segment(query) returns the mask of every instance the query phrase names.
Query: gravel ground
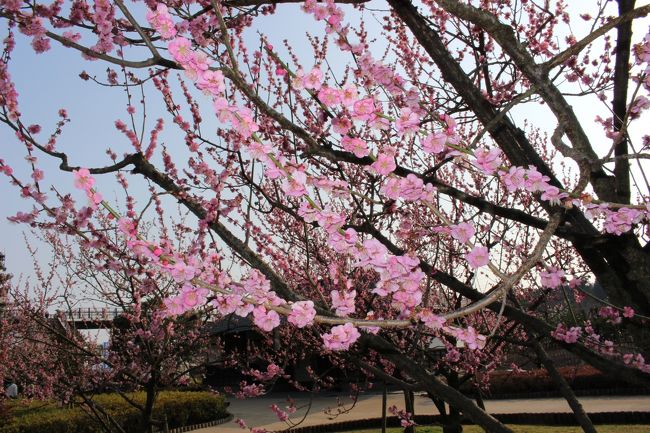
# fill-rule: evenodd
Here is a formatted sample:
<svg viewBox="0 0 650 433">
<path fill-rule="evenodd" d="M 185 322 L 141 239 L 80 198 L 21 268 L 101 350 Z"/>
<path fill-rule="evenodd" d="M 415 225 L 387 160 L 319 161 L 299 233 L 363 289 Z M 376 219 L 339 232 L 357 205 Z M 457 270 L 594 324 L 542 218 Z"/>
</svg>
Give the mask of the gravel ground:
<svg viewBox="0 0 650 433">
<path fill-rule="evenodd" d="M 367 418 L 375 418 L 381 416 L 381 394 L 368 394 L 361 396 L 354 407 L 350 398 L 344 395 L 327 394 L 319 395 L 311 399 L 303 394 L 292 394 L 298 408 L 295 414 L 291 415 L 291 420 L 296 423 L 306 416 L 302 426 L 315 425 Z M 243 400 L 232 400 L 228 411 L 234 415 L 234 419 L 242 418 L 249 427 L 262 427 L 272 431 L 288 428 L 287 423 L 279 422 L 275 414 L 269 409 L 269 405 L 276 404 L 282 408 L 286 405 L 286 394 L 279 393 L 258 398 Z M 485 402 L 487 410 L 492 413 L 553 412 L 571 412 L 565 400 L 557 398 L 545 398 L 543 399 L 490 400 Z M 587 412 L 644 411 L 650 411 L 650 396 L 622 396 L 620 397 L 580 397 L 580 401 Z M 194 431 L 198 433 L 245 433 L 234 420 L 228 423 Z M 438 414 L 437 410 L 426 396 L 415 396 L 415 414 Z M 389 393 L 387 406 L 396 405 L 399 409 L 404 407 L 403 393 Z"/>
</svg>

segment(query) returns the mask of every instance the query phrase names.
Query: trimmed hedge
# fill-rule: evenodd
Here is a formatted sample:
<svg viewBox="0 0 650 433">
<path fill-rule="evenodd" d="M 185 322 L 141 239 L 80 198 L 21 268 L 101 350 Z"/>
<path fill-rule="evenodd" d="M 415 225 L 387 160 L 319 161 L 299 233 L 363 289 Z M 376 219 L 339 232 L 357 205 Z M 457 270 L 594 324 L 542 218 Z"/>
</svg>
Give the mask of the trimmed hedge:
<svg viewBox="0 0 650 433">
<path fill-rule="evenodd" d="M 544 369 L 536 369 L 518 373 L 510 371 L 494 371 L 490 373 L 489 382 L 489 389 L 483 397 L 490 398 L 515 398 L 519 396 L 531 397 L 536 396 L 543 397 L 558 396 L 557 386 Z M 582 365 L 580 366 L 572 366 L 558 367 L 559 371 L 575 392 L 580 395 L 647 394 L 648 388 L 623 383 L 616 378 L 605 375 L 591 366 Z M 468 394 L 474 394 L 472 386 L 463 386 L 460 390 Z M 607 391 L 617 391 L 609 393 Z"/>
<path fill-rule="evenodd" d="M 8 425 L 0 425 L 0 433 L 102 433 L 99 423 L 94 419 L 86 414 L 80 407 L 66 408 L 54 408 L 52 404 L 44 408 L 41 402 L 41 407 L 30 410 L 25 408 L 16 410 L 14 417 L 10 419 Z M 227 416 L 226 405 L 223 397 L 207 392 L 166 391 L 159 394 L 154 410 L 154 418 L 162 420 L 166 413 L 169 429 L 216 420 Z M 127 433 L 138 433 L 140 421 L 140 412 L 118 395 L 114 394 L 104 394 L 95 396 L 94 401 L 113 417 Z M 139 403 L 144 403 L 145 394 L 141 392 L 128 394 L 130 398 Z"/>
</svg>

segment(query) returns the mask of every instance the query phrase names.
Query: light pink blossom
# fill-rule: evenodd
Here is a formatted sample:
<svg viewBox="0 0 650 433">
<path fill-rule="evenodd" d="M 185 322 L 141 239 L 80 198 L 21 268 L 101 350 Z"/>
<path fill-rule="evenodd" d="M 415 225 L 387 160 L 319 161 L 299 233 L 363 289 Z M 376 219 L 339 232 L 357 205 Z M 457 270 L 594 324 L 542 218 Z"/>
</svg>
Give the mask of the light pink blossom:
<svg viewBox="0 0 650 433">
<path fill-rule="evenodd" d="M 335 290 L 331 292 L 332 306 L 336 310 L 335 313 L 338 316 L 347 316 L 355 312 L 355 303 L 356 291 L 354 290 L 347 292 L 342 292 Z"/>
<path fill-rule="evenodd" d="M 272 331 L 275 328 L 280 325 L 280 319 L 278 313 L 272 310 L 268 310 L 262 306 L 258 306 L 253 309 L 253 320 L 256 326 L 265 331 L 268 332 Z"/>
<path fill-rule="evenodd" d="M 76 188 L 88 191 L 94 186 L 95 180 L 90 173 L 88 169 L 84 168 L 80 168 L 80 169 L 73 171 L 74 180 L 74 184 Z"/>
<path fill-rule="evenodd" d="M 299 328 L 303 328 L 312 324 L 315 316 L 316 316 L 316 311 L 314 308 L 314 303 L 311 301 L 299 301 L 291 304 L 291 312 L 286 320 L 295 325 Z"/>
<path fill-rule="evenodd" d="M 448 139 L 447 133 L 442 132 L 430 134 L 422 141 L 422 147 L 425 152 L 430 153 L 439 154 L 445 152 L 447 148 L 446 144 Z"/>
<path fill-rule="evenodd" d="M 378 155 L 376 160 L 370 167 L 377 173 L 385 176 L 393 172 L 396 168 L 395 156 L 393 152 L 383 152 Z"/>
<path fill-rule="evenodd" d="M 452 237 L 462 243 L 466 243 L 473 237 L 476 232 L 475 227 L 471 224 L 466 222 L 462 222 L 458 224 L 451 227 L 450 233 Z"/>
<path fill-rule="evenodd" d="M 344 136 L 341 141 L 342 147 L 347 151 L 352 153 L 359 158 L 367 156 L 370 152 L 367 145 L 365 141 L 355 137 Z"/>
<path fill-rule="evenodd" d="M 323 334 L 322 337 L 325 348 L 333 351 L 348 350 L 352 344 L 357 341 L 360 336 L 359 330 L 350 323 L 345 324 L 332 327 L 330 333 Z"/>
<path fill-rule="evenodd" d="M 476 269 L 486 265 L 489 263 L 489 253 L 487 248 L 483 246 L 475 246 L 470 252 L 465 255 L 465 257 L 469 264 L 473 269 Z"/>
</svg>

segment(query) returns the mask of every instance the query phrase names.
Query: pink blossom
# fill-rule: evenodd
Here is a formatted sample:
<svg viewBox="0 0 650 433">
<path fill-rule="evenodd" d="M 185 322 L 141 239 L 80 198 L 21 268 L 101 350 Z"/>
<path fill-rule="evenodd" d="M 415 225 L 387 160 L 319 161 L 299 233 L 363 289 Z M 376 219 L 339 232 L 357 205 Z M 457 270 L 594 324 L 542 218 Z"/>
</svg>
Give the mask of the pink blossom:
<svg viewBox="0 0 650 433">
<path fill-rule="evenodd" d="M 393 152 L 386 152 L 378 154 L 376 161 L 370 166 L 376 173 L 383 175 L 387 175 L 394 171 L 396 168 L 395 156 Z"/>
<path fill-rule="evenodd" d="M 375 117 L 376 107 L 374 98 L 370 97 L 360 100 L 356 101 L 353 106 L 353 118 L 356 120 L 369 120 Z"/>
<path fill-rule="evenodd" d="M 99 204 L 103 201 L 103 197 L 100 193 L 93 190 L 89 190 L 88 192 L 87 190 L 87 196 L 89 200 L 89 206 L 90 206 L 94 209 L 96 209 Z"/>
<path fill-rule="evenodd" d="M 306 222 L 311 223 L 316 221 L 318 217 L 318 210 L 311 205 L 308 201 L 303 201 L 300 206 L 298 210 L 298 215 L 303 218 Z"/>
<path fill-rule="evenodd" d="M 241 296 L 232 294 L 217 296 L 212 302 L 217 309 L 221 315 L 226 315 L 234 313 L 241 307 L 244 306 Z"/>
<path fill-rule="evenodd" d="M 570 196 L 566 193 L 560 192 L 559 188 L 555 187 L 556 186 L 547 185 L 544 191 L 542 192 L 541 199 L 548 201 L 552 205 L 561 205 L 563 200 Z"/>
<path fill-rule="evenodd" d="M 42 170 L 38 169 L 34 169 L 31 176 L 34 181 L 37 182 L 41 181 L 44 177 L 44 173 Z"/>
<path fill-rule="evenodd" d="M 258 370 L 252 370 L 247 373 L 256 379 L 262 381 L 269 381 L 282 374 L 283 370 L 279 366 L 274 363 L 270 363 L 267 367 L 265 372 L 261 372 Z"/>
<path fill-rule="evenodd" d="M 413 414 L 397 408 L 397 406 L 394 405 L 388 408 L 388 410 L 390 413 L 396 416 L 400 419 L 400 425 L 405 428 L 417 425 L 412 419 Z"/>
<path fill-rule="evenodd" d="M 331 292 L 332 306 L 336 310 L 335 313 L 338 316 L 347 316 L 355 312 L 355 303 L 356 291 L 354 290 L 347 292 L 340 292 L 336 290 Z"/>
<path fill-rule="evenodd" d="M 269 406 L 270 408 L 276 415 L 280 421 L 286 421 L 290 418 L 289 417 L 288 413 L 280 409 L 276 404 L 273 404 Z"/>
<path fill-rule="evenodd" d="M 385 195 L 389 199 L 397 200 L 400 196 L 401 188 L 401 178 L 393 177 L 389 177 L 384 184 L 381 189 L 381 193 Z"/>
<path fill-rule="evenodd" d="M 195 308 L 204 304 L 209 293 L 208 289 L 194 287 L 187 284 L 183 286 L 180 297 L 182 302 L 185 309 L 190 309 Z"/>
<path fill-rule="evenodd" d="M 390 121 L 386 118 L 378 115 L 374 115 L 367 121 L 370 128 L 378 130 L 389 130 L 390 128 Z"/>
<path fill-rule="evenodd" d="M 483 246 L 475 246 L 472 251 L 466 254 L 465 258 L 473 269 L 476 269 L 486 265 L 489 263 L 489 253 L 487 248 Z"/>
<path fill-rule="evenodd" d="M 276 158 L 279 164 L 272 163 L 272 161 L 267 164 L 265 170 L 265 174 L 268 178 L 273 179 L 283 178 L 287 175 L 284 168 L 287 162 L 283 155 Z"/>
<path fill-rule="evenodd" d="M 36 216 L 35 212 L 27 213 L 21 212 L 17 212 L 17 214 L 12 216 L 7 217 L 8 220 L 13 223 L 31 223 L 35 221 Z"/>
<path fill-rule="evenodd" d="M 265 331 L 268 332 L 272 331 L 275 328 L 280 325 L 280 319 L 278 313 L 272 310 L 268 310 L 262 306 L 258 306 L 253 308 L 253 320 L 256 326 Z"/>
<path fill-rule="evenodd" d="M 333 211 L 328 208 L 316 213 L 316 220 L 319 224 L 322 227 L 329 233 L 339 230 L 345 222 L 346 218 L 345 214 Z"/>
<path fill-rule="evenodd" d="M 181 314 L 185 312 L 184 303 L 181 296 L 174 296 L 176 297 L 166 298 L 163 302 L 165 306 L 166 312 L 169 315 L 176 315 Z"/>
<path fill-rule="evenodd" d="M 622 321 L 620 314 L 618 310 L 610 306 L 606 306 L 599 309 L 598 313 L 600 317 L 608 319 L 608 322 L 614 324 L 620 324 Z"/>
<path fill-rule="evenodd" d="M 202 90 L 207 94 L 217 95 L 221 95 L 225 88 L 224 77 L 222 71 L 204 70 L 199 76 L 197 82 L 197 87 Z"/>
<path fill-rule="evenodd" d="M 426 308 L 419 313 L 418 318 L 428 327 L 432 329 L 441 329 L 446 321 L 447 320 L 443 317 L 435 314 Z"/>
<path fill-rule="evenodd" d="M 642 64 L 643 63 L 650 63 L 650 34 L 646 34 L 642 42 L 634 46 L 634 52 L 638 63 Z"/>
<path fill-rule="evenodd" d="M 350 136 L 344 136 L 341 141 L 341 144 L 345 150 L 353 153 L 359 158 L 367 156 L 370 152 L 366 143 L 362 140 L 358 138 L 348 137 Z"/>
<path fill-rule="evenodd" d="M 302 78 L 302 85 L 307 89 L 320 90 L 322 83 L 323 75 L 320 69 L 315 66 L 309 73 Z"/>
<path fill-rule="evenodd" d="M 312 324 L 315 316 L 316 316 L 316 312 L 314 308 L 314 303 L 311 301 L 299 301 L 291 304 L 291 312 L 286 320 L 295 325 L 299 328 L 303 328 Z"/>
<path fill-rule="evenodd" d="M 502 163 L 501 152 L 499 148 L 493 148 L 489 149 L 483 148 L 479 148 L 474 151 L 475 160 L 473 164 L 481 170 L 486 174 L 493 174 L 499 167 Z"/>
<path fill-rule="evenodd" d="M 118 228 L 123 234 L 127 236 L 127 238 L 131 238 L 135 237 L 136 233 L 136 224 L 132 219 L 123 217 L 118 220 Z"/>
<path fill-rule="evenodd" d="M 541 283 L 545 287 L 552 288 L 556 288 L 562 285 L 565 272 L 555 267 L 549 267 L 545 270 L 540 272 Z"/>
<path fill-rule="evenodd" d="M 526 173 L 527 178 L 525 183 L 525 187 L 528 191 L 533 192 L 543 191 L 546 190 L 550 178 L 546 176 L 541 174 L 534 166 L 530 166 Z"/>
<path fill-rule="evenodd" d="M 322 86 L 318 94 L 318 99 L 327 107 L 332 107 L 341 103 L 341 97 L 340 92 L 338 89 L 327 87 L 329 86 Z"/>
<path fill-rule="evenodd" d="M 399 135 L 403 135 L 410 134 L 414 133 L 418 131 L 420 126 L 420 116 L 408 107 L 401 110 L 400 117 L 395 121 L 395 126 Z"/>
<path fill-rule="evenodd" d="M 260 161 L 264 161 L 268 160 L 268 155 L 272 152 L 272 147 L 268 144 L 263 144 L 259 142 L 255 141 L 248 145 L 248 150 L 251 157 L 255 159 Z"/>
<path fill-rule="evenodd" d="M 193 266 L 186 264 L 183 260 L 179 260 L 170 267 L 170 272 L 175 281 L 180 282 L 190 281 L 196 274 L 196 270 Z"/>
<path fill-rule="evenodd" d="M 471 224 L 466 222 L 462 222 L 458 224 L 453 226 L 452 227 L 450 233 L 452 237 L 462 243 L 466 243 L 473 237 L 476 232 L 475 227 Z"/>
<path fill-rule="evenodd" d="M 364 241 L 356 256 L 357 261 L 355 264 L 356 267 L 361 267 L 369 265 L 377 267 L 385 267 L 386 259 L 388 252 L 385 246 L 376 239 L 372 238 Z"/>
<path fill-rule="evenodd" d="M 466 329 L 459 329 L 461 328 L 454 329 L 454 333 L 457 338 L 461 341 L 465 343 L 470 350 L 482 349 L 485 345 L 486 341 L 486 337 L 482 335 L 477 333 L 475 329 L 471 325 Z"/>
<path fill-rule="evenodd" d="M 624 308 L 623 317 L 627 318 L 631 318 L 634 317 L 635 313 L 635 311 L 632 307 L 626 306 Z"/>
<path fill-rule="evenodd" d="M 340 30 L 341 28 L 341 23 L 344 16 L 343 11 L 339 8 L 333 8 L 331 9 L 330 10 L 330 14 L 328 18 L 327 17 L 327 22 L 333 29 Z"/>
<path fill-rule="evenodd" d="M 88 169 L 84 168 L 80 168 L 80 169 L 73 171 L 74 180 L 74 184 L 76 188 L 88 191 L 94 186 L 95 180 L 90 173 Z"/>
<path fill-rule="evenodd" d="M 606 220 L 605 223 L 605 232 L 611 233 L 619 235 L 630 230 L 634 224 L 640 222 L 643 217 L 643 213 L 637 209 L 621 208 L 614 212 L 605 209 Z"/>
<path fill-rule="evenodd" d="M 422 141 L 422 147 L 424 151 L 430 153 L 439 154 L 445 152 L 447 148 L 446 144 L 448 139 L 447 133 L 442 132 L 430 134 Z"/>
<path fill-rule="evenodd" d="M 423 198 L 426 194 L 424 183 L 421 179 L 414 174 L 408 174 L 406 178 L 402 178 L 399 185 L 400 189 L 399 195 L 405 200 L 410 201 L 415 201 Z"/>
<path fill-rule="evenodd" d="M 325 348 L 336 351 L 349 349 L 352 344 L 357 341 L 360 336 L 359 330 L 350 323 L 345 324 L 332 327 L 330 333 L 323 334 L 322 337 Z"/>
<path fill-rule="evenodd" d="M 551 332 L 552 337 L 570 344 L 576 343 L 583 332 L 581 327 L 573 327 L 567 330 L 564 325 L 560 323 L 557 326 L 555 330 Z"/>
<path fill-rule="evenodd" d="M 174 23 L 166 5 L 162 3 L 158 3 L 155 11 L 147 11 L 146 17 L 148 21 L 156 31 L 158 31 L 163 39 L 170 39 L 176 36 L 176 30 Z"/>
<path fill-rule="evenodd" d="M 183 37 L 175 37 L 168 45 L 168 49 L 173 58 L 178 62 L 183 65 L 189 60 L 193 53 L 191 46 L 191 42 L 187 39 Z"/>
<path fill-rule="evenodd" d="M 524 187 L 526 182 L 525 176 L 526 172 L 523 168 L 514 166 L 509 168 L 508 172 L 501 171 L 499 174 L 501 177 L 501 179 L 504 184 L 509 192 L 513 192 L 520 188 Z"/>
<path fill-rule="evenodd" d="M 291 173 L 291 177 L 286 177 L 282 184 L 282 188 L 283 192 L 289 196 L 294 197 L 298 197 L 307 194 L 306 185 L 307 177 L 304 171 L 296 170 Z"/>
<path fill-rule="evenodd" d="M 356 102 L 358 98 L 358 94 L 356 86 L 352 84 L 347 84 L 342 90 L 340 95 L 342 104 L 346 106 L 352 106 Z"/>
<path fill-rule="evenodd" d="M 246 139 L 251 137 L 253 134 L 259 130 L 259 127 L 253 118 L 252 112 L 247 108 L 239 108 L 236 112 L 236 116 L 232 119 L 233 127 L 242 137 Z"/>
<path fill-rule="evenodd" d="M 352 253 L 354 252 L 353 248 L 356 244 L 358 240 L 358 236 L 356 231 L 352 228 L 348 228 L 343 234 L 336 230 L 329 231 L 328 245 L 329 245 L 336 251 L 340 253 Z"/>
<path fill-rule="evenodd" d="M 220 121 L 225 122 L 231 122 L 235 119 L 236 107 L 229 105 L 228 100 L 223 97 L 219 97 L 214 99 L 213 103 L 213 107 Z"/>
<path fill-rule="evenodd" d="M 332 193 L 334 197 L 345 197 L 347 196 L 346 192 L 349 191 L 349 184 L 343 180 L 339 179 L 317 178 L 318 179 L 313 179 L 312 184 L 322 190 Z"/>
<path fill-rule="evenodd" d="M 409 290 L 405 289 L 401 289 L 394 292 L 392 296 L 392 305 L 396 308 L 403 312 L 410 312 L 412 309 L 420 304 L 422 300 L 422 293 L 417 286 L 408 287 Z"/>
<path fill-rule="evenodd" d="M 332 121 L 332 127 L 335 132 L 343 135 L 348 133 L 352 126 L 352 123 L 348 117 L 338 116 L 340 117 L 335 117 Z"/>
</svg>

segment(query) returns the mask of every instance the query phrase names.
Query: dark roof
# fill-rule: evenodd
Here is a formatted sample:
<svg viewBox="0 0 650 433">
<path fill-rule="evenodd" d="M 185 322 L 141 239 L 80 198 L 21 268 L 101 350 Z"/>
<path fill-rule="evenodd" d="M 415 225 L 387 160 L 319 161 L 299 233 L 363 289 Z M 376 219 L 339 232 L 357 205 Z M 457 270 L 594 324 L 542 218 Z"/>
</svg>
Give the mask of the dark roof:
<svg viewBox="0 0 650 433">
<path fill-rule="evenodd" d="M 209 334 L 213 335 L 218 334 L 224 334 L 242 332 L 253 330 L 254 326 L 252 320 L 247 317 L 241 317 L 235 314 L 231 314 L 217 320 L 209 322 L 204 325 L 204 331 Z"/>
</svg>

